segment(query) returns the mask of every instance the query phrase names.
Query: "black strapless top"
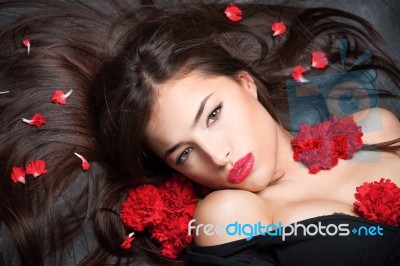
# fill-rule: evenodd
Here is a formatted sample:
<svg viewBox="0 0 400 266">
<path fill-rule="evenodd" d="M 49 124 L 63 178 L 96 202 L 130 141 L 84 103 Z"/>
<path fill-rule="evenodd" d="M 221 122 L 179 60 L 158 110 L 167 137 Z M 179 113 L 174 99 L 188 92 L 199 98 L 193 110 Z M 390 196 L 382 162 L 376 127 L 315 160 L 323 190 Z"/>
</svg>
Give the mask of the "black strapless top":
<svg viewBox="0 0 400 266">
<path fill-rule="evenodd" d="M 400 227 L 384 225 L 369 221 L 365 219 L 344 214 L 333 214 L 325 216 L 320 216 L 297 222 L 309 228 L 310 233 L 319 223 L 323 226 L 331 225 L 328 230 L 332 235 L 335 229 L 334 225 L 345 224 L 350 233 L 346 236 L 340 236 L 339 232 L 333 236 L 317 234 L 313 236 L 304 236 L 302 229 L 298 229 L 298 236 L 289 236 L 283 241 L 281 236 L 259 235 L 254 237 L 249 241 L 243 239 L 219 245 L 204 247 L 200 247 L 193 243 L 187 248 L 190 265 L 227 265 L 231 266 L 248 265 L 258 265 L 262 266 L 277 265 L 294 265 L 298 266 L 305 265 L 310 266 L 314 265 L 323 266 L 351 265 L 392 266 L 400 266 Z"/>
</svg>

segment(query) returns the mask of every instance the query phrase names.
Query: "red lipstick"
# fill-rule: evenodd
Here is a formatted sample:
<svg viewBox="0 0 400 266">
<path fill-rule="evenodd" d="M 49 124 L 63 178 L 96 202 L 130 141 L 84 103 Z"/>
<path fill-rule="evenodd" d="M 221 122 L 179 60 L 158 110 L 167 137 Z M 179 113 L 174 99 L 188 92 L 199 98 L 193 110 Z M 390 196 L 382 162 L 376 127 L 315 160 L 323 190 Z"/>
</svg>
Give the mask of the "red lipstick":
<svg viewBox="0 0 400 266">
<path fill-rule="evenodd" d="M 231 170 L 229 171 L 228 180 L 229 183 L 236 184 L 240 183 L 246 179 L 252 170 L 254 165 L 254 157 L 252 153 L 249 153 L 243 157 L 236 162 Z"/>
</svg>

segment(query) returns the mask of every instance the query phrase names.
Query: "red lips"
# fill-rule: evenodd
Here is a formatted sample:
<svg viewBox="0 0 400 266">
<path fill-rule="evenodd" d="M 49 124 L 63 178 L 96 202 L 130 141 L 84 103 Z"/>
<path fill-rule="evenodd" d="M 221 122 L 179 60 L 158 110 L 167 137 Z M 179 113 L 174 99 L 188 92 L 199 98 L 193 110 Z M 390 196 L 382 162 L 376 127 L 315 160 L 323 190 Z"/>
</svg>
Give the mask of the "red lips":
<svg viewBox="0 0 400 266">
<path fill-rule="evenodd" d="M 252 153 L 249 153 L 240 159 L 234 164 L 233 168 L 229 171 L 228 180 L 229 183 L 236 184 L 240 183 L 246 179 L 252 170 L 254 165 L 254 157 Z"/>
</svg>

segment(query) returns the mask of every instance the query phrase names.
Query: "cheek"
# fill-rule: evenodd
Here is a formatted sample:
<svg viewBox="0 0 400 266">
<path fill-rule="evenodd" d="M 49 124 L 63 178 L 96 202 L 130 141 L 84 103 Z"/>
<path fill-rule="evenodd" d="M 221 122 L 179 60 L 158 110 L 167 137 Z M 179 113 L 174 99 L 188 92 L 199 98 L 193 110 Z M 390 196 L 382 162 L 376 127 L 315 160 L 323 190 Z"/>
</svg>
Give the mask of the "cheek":
<svg viewBox="0 0 400 266">
<path fill-rule="evenodd" d="M 210 180 L 217 179 L 216 174 L 217 176 L 217 173 L 215 169 L 206 161 L 198 158 L 193 158 L 193 157 L 197 157 L 192 155 L 192 157 L 188 163 L 181 166 L 182 165 L 176 165 L 175 162 L 169 164 L 172 168 L 186 176 L 192 180 L 201 183 L 203 179 L 204 180 Z"/>
<path fill-rule="evenodd" d="M 241 145 L 251 145 L 252 148 L 260 148 L 261 150 L 273 148 L 276 144 L 276 123 L 265 109 L 257 102 L 246 106 L 241 113 L 238 113 L 236 120 L 231 122 L 236 126 L 232 131 L 236 138 L 235 141 Z"/>
<path fill-rule="evenodd" d="M 184 167 L 176 170 L 180 172 L 186 176 L 190 179 L 195 182 L 211 188 L 223 188 L 224 182 L 224 172 L 221 172 L 210 164 L 203 158 L 203 160 L 200 158 L 191 158 L 193 159 L 190 164 L 187 168 Z"/>
<path fill-rule="evenodd" d="M 276 127 L 273 123 L 269 124 L 270 123 L 266 123 L 257 128 L 255 128 L 253 141 L 253 145 L 254 145 L 258 154 L 259 160 L 258 164 L 263 164 L 261 168 L 268 172 L 267 174 L 274 169 L 276 163 L 277 149 L 277 136 Z"/>
</svg>

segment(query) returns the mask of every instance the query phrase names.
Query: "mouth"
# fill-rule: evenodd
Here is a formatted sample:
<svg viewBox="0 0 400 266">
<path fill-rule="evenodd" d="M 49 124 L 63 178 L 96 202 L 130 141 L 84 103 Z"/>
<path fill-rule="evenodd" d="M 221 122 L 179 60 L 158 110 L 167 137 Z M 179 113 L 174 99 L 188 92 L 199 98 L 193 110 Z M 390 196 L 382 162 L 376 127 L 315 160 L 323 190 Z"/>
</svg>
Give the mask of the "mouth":
<svg viewBox="0 0 400 266">
<path fill-rule="evenodd" d="M 228 182 L 233 184 L 237 184 L 242 182 L 248 177 L 252 170 L 254 165 L 254 157 L 252 153 L 249 153 L 243 157 L 236 162 L 233 167 L 229 172 L 228 177 Z"/>
</svg>

